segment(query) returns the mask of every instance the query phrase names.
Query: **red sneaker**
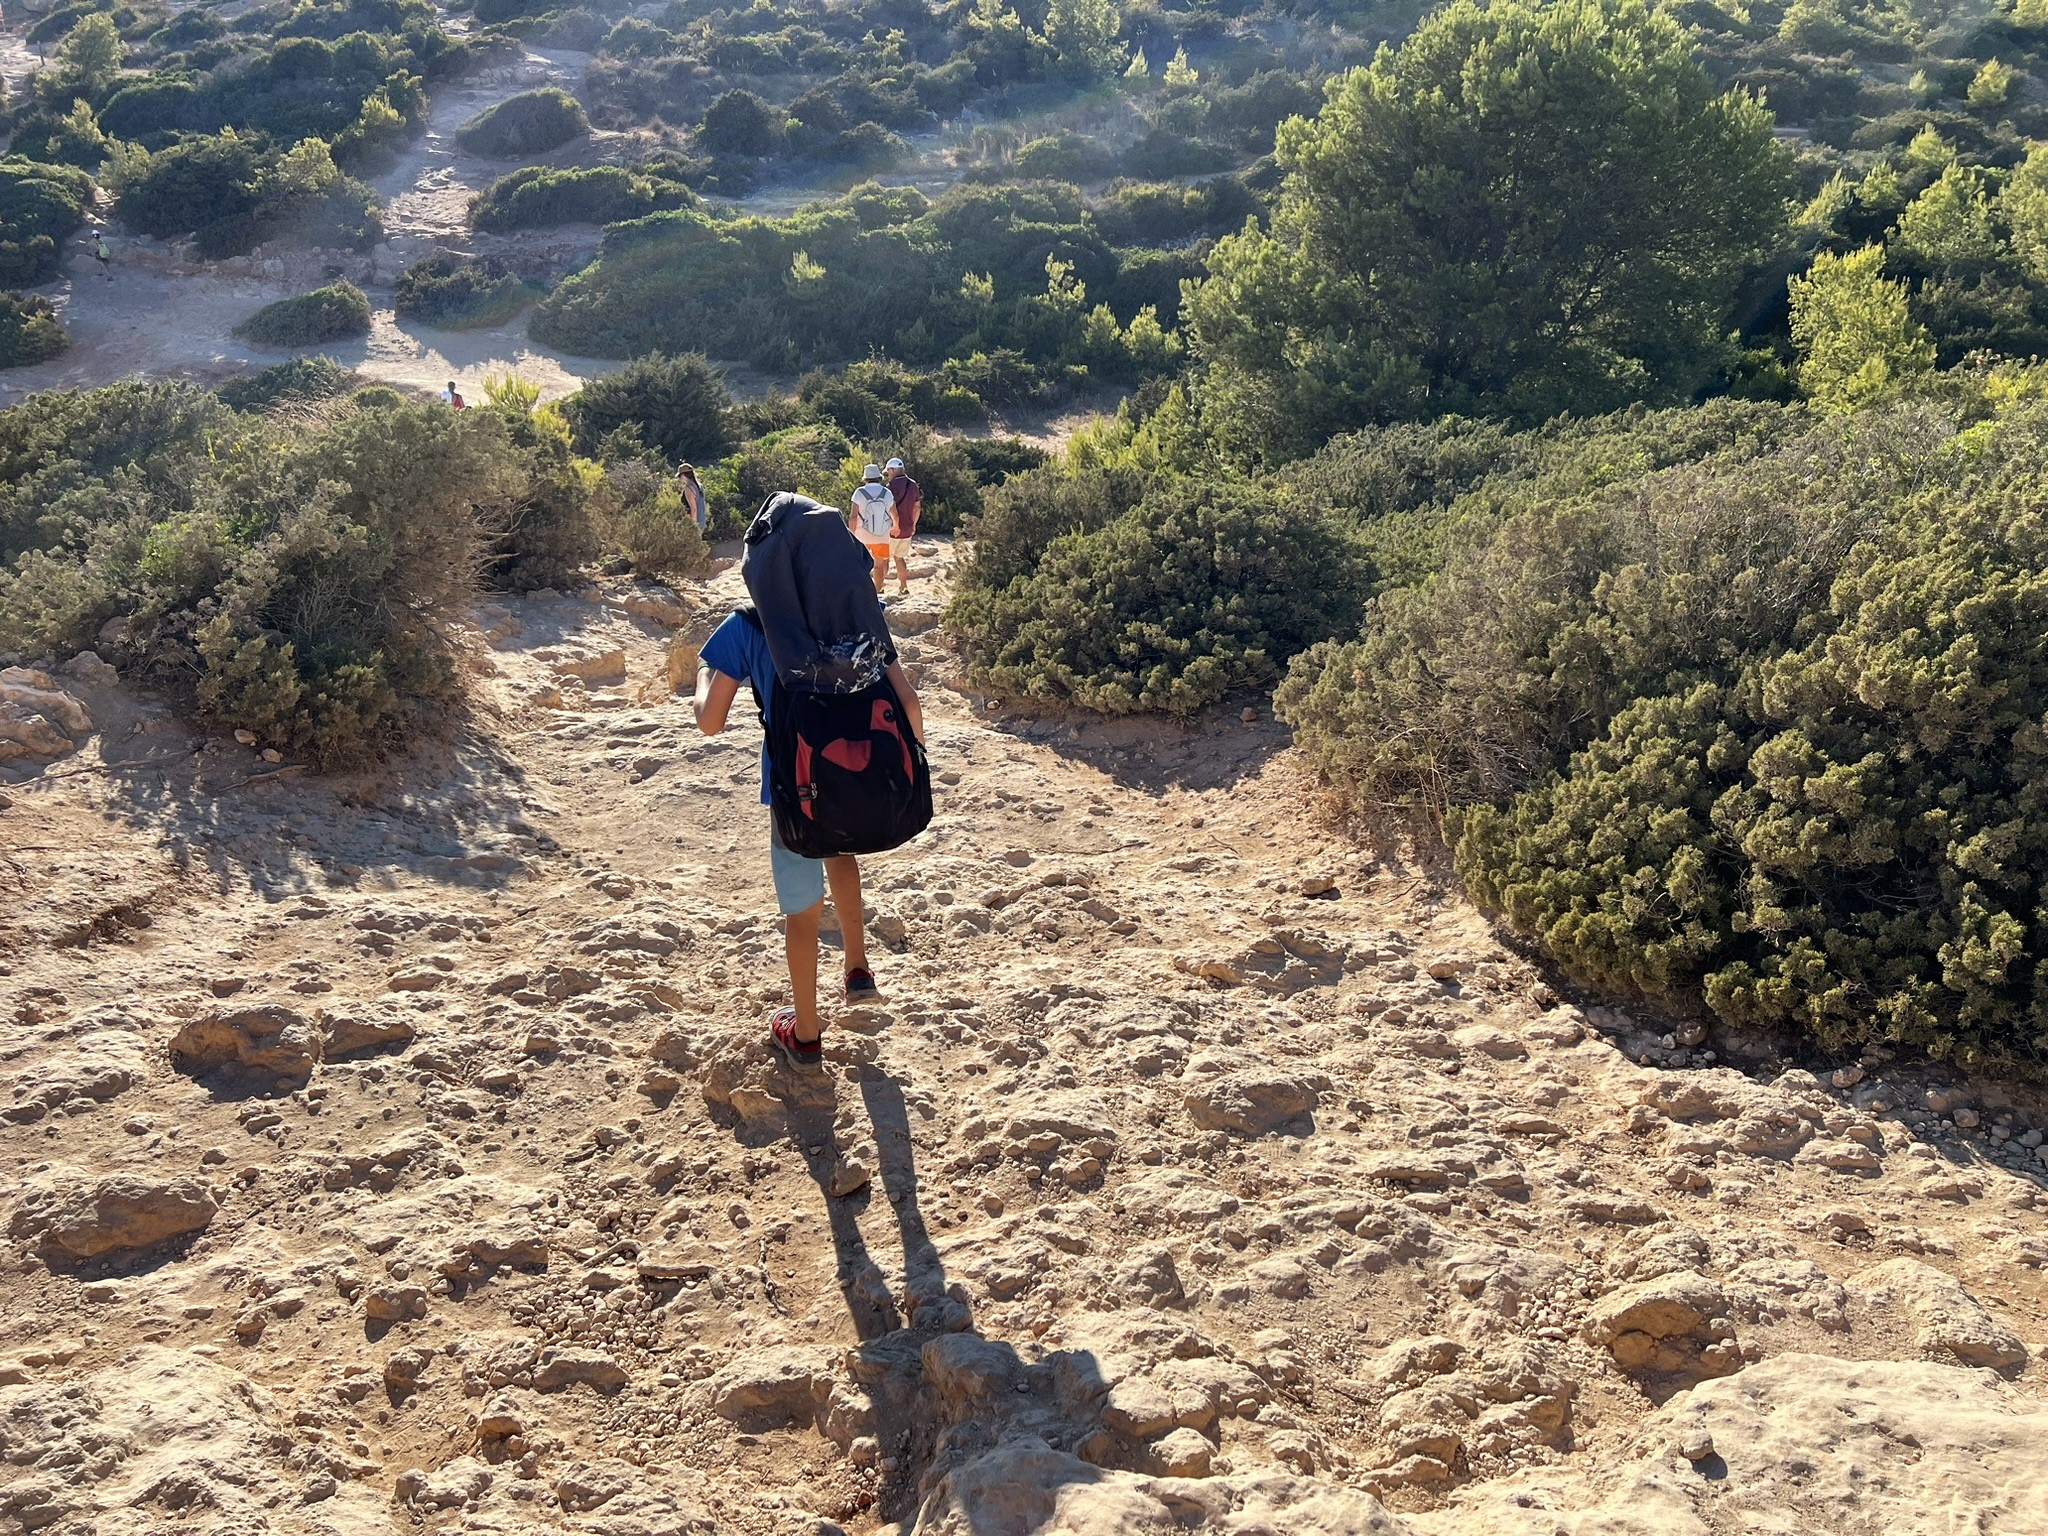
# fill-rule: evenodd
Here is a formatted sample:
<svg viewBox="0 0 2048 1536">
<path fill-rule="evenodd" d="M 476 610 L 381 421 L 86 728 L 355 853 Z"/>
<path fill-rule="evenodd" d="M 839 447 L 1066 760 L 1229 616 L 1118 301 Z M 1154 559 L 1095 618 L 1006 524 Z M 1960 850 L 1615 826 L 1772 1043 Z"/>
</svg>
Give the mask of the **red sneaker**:
<svg viewBox="0 0 2048 1536">
<path fill-rule="evenodd" d="M 807 1042 L 800 1040 L 796 1035 L 797 1015 L 795 1008 L 786 1007 L 777 1011 L 770 1019 L 771 1044 L 784 1055 L 792 1067 L 808 1070 L 819 1070 L 822 1066 L 822 1038 Z"/>
</svg>

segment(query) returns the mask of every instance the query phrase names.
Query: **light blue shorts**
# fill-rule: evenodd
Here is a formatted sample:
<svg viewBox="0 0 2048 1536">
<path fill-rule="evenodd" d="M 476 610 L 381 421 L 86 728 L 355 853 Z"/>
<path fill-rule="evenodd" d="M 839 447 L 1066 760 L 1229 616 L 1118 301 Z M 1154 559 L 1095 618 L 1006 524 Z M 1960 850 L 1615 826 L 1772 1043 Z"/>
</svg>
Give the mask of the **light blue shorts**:
<svg viewBox="0 0 2048 1536">
<path fill-rule="evenodd" d="M 788 850 L 782 843 L 771 821 L 771 868 L 780 913 L 785 916 L 797 915 L 821 904 L 825 893 L 825 861 L 806 857 Z"/>
</svg>

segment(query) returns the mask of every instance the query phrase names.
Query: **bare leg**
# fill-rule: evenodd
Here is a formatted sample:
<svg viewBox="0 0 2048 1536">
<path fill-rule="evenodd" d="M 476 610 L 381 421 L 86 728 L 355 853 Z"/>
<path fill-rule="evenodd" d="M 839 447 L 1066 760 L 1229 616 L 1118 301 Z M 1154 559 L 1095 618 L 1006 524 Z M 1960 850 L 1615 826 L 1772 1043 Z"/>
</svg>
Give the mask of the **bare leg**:
<svg viewBox="0 0 2048 1536">
<path fill-rule="evenodd" d="M 839 919 L 846 970 L 865 969 L 868 964 L 865 942 L 864 908 L 859 869 L 854 856 L 826 859 L 826 873 L 834 907 Z"/>
<path fill-rule="evenodd" d="M 909 574 L 906 556 L 897 556 L 894 561 L 899 584 L 898 588 L 899 594 L 907 593 L 909 589 Z"/>
<path fill-rule="evenodd" d="M 807 1043 L 821 1038 L 822 1022 L 818 1008 L 818 982 L 819 930 L 823 901 L 802 912 L 785 918 L 785 949 L 797 1019 L 795 1032 L 798 1039 Z"/>
</svg>

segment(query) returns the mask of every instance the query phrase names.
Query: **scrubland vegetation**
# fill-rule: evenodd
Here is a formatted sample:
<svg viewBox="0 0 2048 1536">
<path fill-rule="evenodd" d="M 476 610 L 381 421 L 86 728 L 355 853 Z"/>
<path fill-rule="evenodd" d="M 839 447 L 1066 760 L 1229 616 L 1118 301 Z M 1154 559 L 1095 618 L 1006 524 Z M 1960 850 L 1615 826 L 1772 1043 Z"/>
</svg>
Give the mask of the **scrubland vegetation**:
<svg viewBox="0 0 2048 1536">
<path fill-rule="evenodd" d="M 228 255 L 272 238 L 366 246 L 381 226 L 365 176 L 419 125 L 433 84 L 519 39 L 592 51 L 580 92 L 518 95 L 462 129 L 480 154 L 570 160 L 590 127 L 644 133 L 623 164 L 517 166 L 474 199 L 480 232 L 604 224 L 595 259 L 545 281 L 501 261 L 436 256 L 399 282 L 399 315 L 437 325 L 501 324 L 530 302 L 537 341 L 628 366 L 553 408 L 506 380 L 460 419 L 358 389 L 344 369 L 305 360 L 209 394 L 161 385 L 41 399 L 1 420 L 0 650 L 81 645 L 125 617 L 124 662 L 202 711 L 326 762 L 373 750 L 417 703 L 455 688 L 445 628 L 469 586 L 555 583 L 607 551 L 648 572 L 690 570 L 704 549 L 666 487 L 676 461 L 696 462 L 721 536 L 776 489 L 843 497 L 864 462 L 900 451 L 925 487 L 925 528 L 972 537 L 950 622 L 980 687 L 1057 706 L 1189 716 L 1263 689 L 1345 807 L 1444 839 L 1473 895 L 1568 969 L 1604 984 L 1806 1031 L 1832 1049 L 1882 1037 L 1975 1064 L 2048 1065 L 2048 754 L 2040 494 L 2048 419 L 2048 10 L 2036 5 L 1458 0 L 1433 12 L 986 0 L 974 6 L 671 5 L 652 17 L 537 0 L 478 0 L 460 41 L 418 0 L 358 0 L 243 16 L 71 8 L 39 24 L 63 49 L 20 102 L 0 180 L 0 281 L 47 279 L 100 182 L 126 225 Z M 1115 391 L 1122 402 L 1056 453 L 952 433 Z M 63 336 L 33 298 L 0 316 L 8 358 L 44 356 Z M 739 194 L 829 176 L 835 188 L 785 212 L 742 212 Z M 707 355 L 798 382 L 736 404 Z M 396 443 L 434 475 L 391 471 Z"/>
</svg>

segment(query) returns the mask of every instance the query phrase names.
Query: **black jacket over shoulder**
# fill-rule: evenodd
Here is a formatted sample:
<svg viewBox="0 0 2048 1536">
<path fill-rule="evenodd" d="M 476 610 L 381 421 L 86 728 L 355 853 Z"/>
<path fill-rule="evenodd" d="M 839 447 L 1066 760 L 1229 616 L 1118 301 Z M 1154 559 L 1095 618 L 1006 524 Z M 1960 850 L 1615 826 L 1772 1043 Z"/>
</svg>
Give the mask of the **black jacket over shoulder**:
<svg viewBox="0 0 2048 1536">
<path fill-rule="evenodd" d="M 871 686 L 897 655 L 873 581 L 873 559 L 846 526 L 839 511 L 791 491 L 769 497 L 746 532 L 741 574 L 754 604 L 772 658 L 784 687 L 794 691 L 849 693 Z"/>
</svg>

